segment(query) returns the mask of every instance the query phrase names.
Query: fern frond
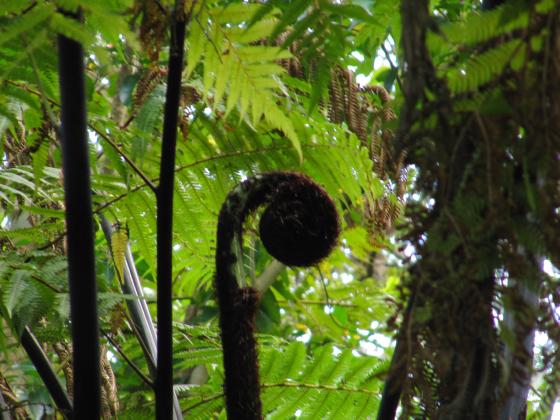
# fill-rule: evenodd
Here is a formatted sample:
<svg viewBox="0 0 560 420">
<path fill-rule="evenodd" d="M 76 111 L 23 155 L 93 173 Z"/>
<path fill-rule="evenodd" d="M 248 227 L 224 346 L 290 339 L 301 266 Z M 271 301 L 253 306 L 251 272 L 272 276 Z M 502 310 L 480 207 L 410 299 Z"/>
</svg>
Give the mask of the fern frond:
<svg viewBox="0 0 560 420">
<path fill-rule="evenodd" d="M 517 29 L 525 27 L 528 23 L 528 17 L 527 8 L 520 2 L 509 2 L 492 10 L 480 13 L 474 13 L 468 14 L 467 18 L 462 21 L 449 23 L 442 27 L 443 36 L 449 42 L 456 45 L 461 44 L 471 45 L 486 41 Z"/>
<path fill-rule="evenodd" d="M 53 17 L 55 14 L 55 9 L 53 5 L 48 3 L 41 3 L 34 7 L 30 11 L 15 18 L 11 21 L 9 25 L 5 25 L 3 30 L 0 34 L 0 46 L 13 39 L 17 38 L 22 34 L 26 34 L 31 32 L 46 20 Z"/>
<path fill-rule="evenodd" d="M 259 359 L 263 407 L 267 418 L 276 419 L 292 418 L 296 414 L 302 418 L 313 419 L 327 419 L 350 418 L 363 419 L 371 417 L 375 412 L 378 402 L 379 391 L 382 383 L 377 374 L 382 371 L 380 361 L 374 358 L 354 356 L 351 351 L 345 351 L 338 357 L 333 355 L 333 346 L 325 346 L 318 349 L 313 357 L 308 357 L 304 343 L 295 341 L 286 345 L 260 346 Z M 215 383 L 212 377 L 204 387 L 190 388 L 186 403 L 186 413 L 190 416 L 202 416 L 211 417 L 223 409 L 223 395 L 221 391 L 221 362 L 218 369 Z M 183 360 L 181 366 L 192 366 L 196 364 L 208 364 L 222 352 L 213 345 L 204 347 L 203 341 L 181 342 L 182 346 L 191 349 L 180 353 Z M 192 364 L 187 361 L 190 353 L 193 357 Z"/>
<path fill-rule="evenodd" d="M 520 46 L 522 45 L 520 40 L 514 40 L 502 44 L 483 53 L 472 57 L 463 64 L 453 69 L 447 73 L 448 84 L 452 92 L 457 94 L 476 90 L 496 77 L 502 74 L 507 65 L 511 63 L 516 58 L 516 54 L 520 54 Z"/>
<path fill-rule="evenodd" d="M 176 178 L 174 228 L 176 242 L 180 247 L 175 253 L 176 270 L 184 273 L 179 293 L 189 295 L 198 287 L 208 287 L 214 270 L 215 222 L 219 209 L 229 189 L 241 180 L 240 174 L 247 175 L 276 170 L 295 170 L 305 172 L 322 184 L 338 203 L 353 202 L 367 197 L 373 199 L 383 192 L 383 185 L 373 172 L 367 149 L 363 148 L 355 135 L 349 135 L 340 127 L 330 124 L 324 125 L 294 113 L 291 117 L 301 129 L 301 145 L 305 160 L 301 165 L 297 165 L 297 155 L 288 141 L 271 132 L 270 136 L 256 136 L 250 125 L 244 124 L 231 131 L 203 115 L 198 116 L 191 124 L 190 131 L 193 141 L 179 143 Z M 129 221 L 132 240 L 138 243 L 143 255 L 152 261 L 152 253 L 145 249 L 144 238 L 136 237 L 153 231 L 153 226 L 144 231 L 153 201 L 147 191 L 140 190 L 129 195 L 147 196 L 144 205 L 139 201 L 140 197 L 127 199 L 135 203 L 131 208 L 119 206 L 126 215 L 119 220 Z"/>
<path fill-rule="evenodd" d="M 283 132 L 291 141 L 301 157 L 301 150 L 298 137 L 291 121 L 276 103 L 282 91 L 280 76 L 286 71 L 275 62 L 291 57 L 291 53 L 279 47 L 264 45 L 255 45 L 255 41 L 266 38 L 272 31 L 274 20 L 270 18 L 264 19 L 251 26 L 247 25 L 253 15 L 261 6 L 243 3 L 230 5 L 224 8 L 218 7 L 207 9 L 203 6 L 196 15 L 188 37 L 187 75 L 191 75 L 195 68 L 204 60 L 202 79 L 205 95 L 208 100 L 208 92 L 214 93 L 211 98 L 213 110 L 225 105 L 225 117 L 236 109 L 241 119 L 249 119 L 255 128 L 263 118 L 266 124 Z"/>
<path fill-rule="evenodd" d="M 371 411 L 362 417 L 354 417 L 354 413 L 363 412 L 367 406 L 374 407 L 377 403 L 379 382 L 374 373 L 379 370 L 379 361 L 373 358 L 357 357 L 350 352 L 345 352 L 343 357 L 338 358 L 333 355 L 332 347 L 326 346 L 320 349 L 314 358 L 305 360 L 304 367 L 298 362 L 295 368 L 290 367 L 290 361 L 294 360 L 293 355 L 298 346 L 305 347 L 300 343 L 294 343 L 286 351 L 277 353 L 273 357 L 275 366 L 282 366 L 285 370 L 291 372 L 280 382 L 274 382 L 279 376 L 277 369 L 269 369 L 271 376 L 263 372 L 263 404 L 271 418 L 289 418 L 297 412 L 304 418 L 347 418 L 365 418 L 374 414 Z M 266 352 L 260 358 L 267 360 Z M 371 390 L 371 382 L 375 384 Z M 335 376 L 330 373 L 336 371 Z"/>
</svg>

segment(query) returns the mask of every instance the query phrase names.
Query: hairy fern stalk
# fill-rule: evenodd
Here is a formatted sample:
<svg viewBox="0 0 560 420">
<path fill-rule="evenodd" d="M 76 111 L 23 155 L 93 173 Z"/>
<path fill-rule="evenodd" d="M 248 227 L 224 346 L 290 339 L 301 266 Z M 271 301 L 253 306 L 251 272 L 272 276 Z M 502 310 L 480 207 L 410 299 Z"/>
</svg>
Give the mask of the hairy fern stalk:
<svg viewBox="0 0 560 420">
<path fill-rule="evenodd" d="M 254 321 L 258 300 L 258 292 L 251 287 L 240 288 L 236 273 L 235 266 L 242 263 L 242 230 L 245 219 L 262 204 L 268 204 L 261 217 L 259 229 L 263 243 L 271 255 L 287 265 L 308 266 L 315 264 L 328 255 L 336 243 L 340 229 L 338 215 L 334 204 L 323 189 L 302 174 L 276 172 L 256 176 L 241 183 L 229 194 L 220 212 L 217 237 L 216 266 L 216 290 L 220 311 L 220 321 L 225 373 L 225 390 L 228 419 L 262 419 L 256 342 L 254 335 Z"/>
</svg>

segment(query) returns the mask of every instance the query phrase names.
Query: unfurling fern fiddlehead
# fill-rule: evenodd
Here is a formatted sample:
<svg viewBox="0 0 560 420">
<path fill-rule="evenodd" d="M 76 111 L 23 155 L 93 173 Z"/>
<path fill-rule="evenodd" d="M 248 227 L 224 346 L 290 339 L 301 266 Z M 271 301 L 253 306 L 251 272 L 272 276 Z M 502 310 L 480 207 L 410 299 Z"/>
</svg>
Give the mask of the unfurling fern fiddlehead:
<svg viewBox="0 0 560 420">
<path fill-rule="evenodd" d="M 340 229 L 338 217 L 334 203 L 322 188 L 306 176 L 294 173 L 272 172 L 251 177 L 238 185 L 227 197 L 221 209 L 218 222 L 215 284 L 220 313 L 220 324 L 224 358 L 226 411 L 229 419 L 245 419 L 250 420 L 263 418 L 259 391 L 258 363 L 254 327 L 254 323 L 258 300 L 258 292 L 251 287 L 240 287 L 235 272 L 236 264 L 241 264 L 242 232 L 244 220 L 261 205 L 267 205 L 261 217 L 259 228 L 261 239 L 268 252 L 282 263 L 295 266 L 312 266 L 328 255 L 336 243 Z"/>
</svg>

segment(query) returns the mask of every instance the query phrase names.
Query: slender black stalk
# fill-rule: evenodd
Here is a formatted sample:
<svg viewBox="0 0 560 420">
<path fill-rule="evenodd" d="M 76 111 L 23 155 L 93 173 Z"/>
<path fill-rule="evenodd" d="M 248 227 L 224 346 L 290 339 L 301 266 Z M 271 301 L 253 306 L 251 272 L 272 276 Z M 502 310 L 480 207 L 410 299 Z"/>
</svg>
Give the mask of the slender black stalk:
<svg viewBox="0 0 560 420">
<path fill-rule="evenodd" d="M 256 176 L 244 181 L 229 194 L 220 211 L 217 236 L 215 288 L 220 311 L 220 322 L 225 374 L 225 394 L 227 415 L 230 420 L 258 420 L 262 418 L 257 350 L 254 334 L 256 312 L 259 296 L 258 291 L 251 287 L 239 287 L 239 283 L 245 281 L 242 272 L 242 229 L 245 219 L 261 205 L 267 205 L 261 217 L 259 229 L 262 242 L 270 254 L 286 265 L 303 266 L 314 265 L 329 254 L 336 243 L 339 232 L 338 216 L 333 202 L 322 188 L 303 175 L 291 173 L 276 172 Z"/>
<path fill-rule="evenodd" d="M 89 157 L 86 124 L 86 109 L 83 50 L 81 44 L 60 34 L 58 38 L 59 74 L 61 97 L 61 136 L 66 216 L 71 325 L 72 325 L 74 383 L 73 397 L 74 401 L 74 418 L 81 419 L 100 418 L 100 377 L 99 334 L 97 310 L 94 247 L 94 230 L 92 214 Z"/>
<path fill-rule="evenodd" d="M 164 114 L 160 171 L 160 181 L 157 191 L 157 322 L 158 329 L 157 350 L 156 400 L 156 415 L 158 419 L 171 419 L 173 411 L 172 341 L 172 227 L 173 205 L 174 173 L 177 127 L 183 60 L 185 29 L 186 22 L 183 1 L 178 0 L 175 5 L 171 33 L 166 98 Z"/>
<path fill-rule="evenodd" d="M 72 411 L 72 405 L 61 383 L 41 346 L 29 329 L 25 327 L 21 336 L 21 343 L 23 347 L 38 373 L 46 387 L 57 408 L 61 411 L 66 418 L 70 418 Z"/>
</svg>

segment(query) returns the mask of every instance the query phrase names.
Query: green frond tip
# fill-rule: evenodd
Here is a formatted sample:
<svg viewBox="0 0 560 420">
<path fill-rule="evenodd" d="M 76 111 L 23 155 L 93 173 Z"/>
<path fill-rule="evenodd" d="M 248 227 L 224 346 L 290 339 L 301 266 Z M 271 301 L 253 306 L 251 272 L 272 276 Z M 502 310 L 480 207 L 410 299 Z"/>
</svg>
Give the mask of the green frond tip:
<svg viewBox="0 0 560 420">
<path fill-rule="evenodd" d="M 300 163 L 303 161 L 303 155 L 300 141 L 295 131 L 292 121 L 273 103 L 270 102 L 266 104 L 266 108 L 264 112 L 264 116 L 267 122 L 272 126 L 282 131 L 290 141 L 295 149 L 299 157 Z"/>
</svg>

